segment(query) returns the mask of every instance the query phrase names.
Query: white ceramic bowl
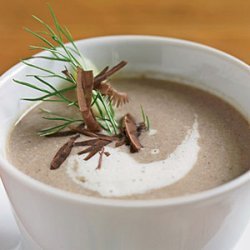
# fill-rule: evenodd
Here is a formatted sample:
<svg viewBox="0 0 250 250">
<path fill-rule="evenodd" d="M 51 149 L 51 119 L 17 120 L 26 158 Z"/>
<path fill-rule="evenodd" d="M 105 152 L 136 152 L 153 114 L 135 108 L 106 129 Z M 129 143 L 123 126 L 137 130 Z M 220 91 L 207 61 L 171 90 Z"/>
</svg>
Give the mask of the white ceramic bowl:
<svg viewBox="0 0 250 250">
<path fill-rule="evenodd" d="M 23 237 L 23 249 L 28 250 L 44 249 L 49 250 L 76 250 L 80 249 L 89 250 L 195 250 L 227 250 L 232 248 L 239 238 L 250 218 L 250 171 L 226 184 L 210 190 L 189 196 L 158 200 L 136 201 L 117 200 L 88 197 L 70 193 L 48 186 L 33 179 L 19 171 L 5 159 L 5 146 L 9 131 L 21 113 L 28 109 L 30 104 L 20 101 L 20 97 L 37 95 L 32 90 L 13 84 L 12 79 L 24 79 L 27 73 L 31 73 L 31 69 L 26 66 L 18 64 L 1 77 L 0 94 L 0 143 L 1 147 L 0 173 Z M 100 69 L 107 65 L 112 65 L 120 60 L 125 60 L 130 63 L 123 71 L 128 75 L 134 74 L 138 75 L 143 74 L 156 77 L 178 79 L 186 84 L 191 84 L 219 95 L 235 106 L 249 119 L 250 111 L 250 71 L 249 66 L 235 58 L 217 50 L 198 44 L 181 40 L 167 38 L 144 36 L 110 36 L 78 41 L 77 45 L 84 55 L 94 62 Z M 40 60 L 41 64 L 55 70 L 62 70 L 62 65 Z"/>
</svg>

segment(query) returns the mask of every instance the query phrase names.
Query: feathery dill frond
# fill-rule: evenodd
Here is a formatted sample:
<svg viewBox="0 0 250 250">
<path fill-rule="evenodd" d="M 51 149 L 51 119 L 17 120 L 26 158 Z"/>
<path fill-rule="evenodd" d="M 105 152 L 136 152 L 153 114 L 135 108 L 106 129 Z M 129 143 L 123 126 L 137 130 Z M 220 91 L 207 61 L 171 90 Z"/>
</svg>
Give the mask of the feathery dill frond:
<svg viewBox="0 0 250 250">
<path fill-rule="evenodd" d="M 41 74 L 30 74 L 26 76 L 39 82 L 39 87 L 29 81 L 22 81 L 14 79 L 15 83 L 31 88 L 44 94 L 35 98 L 23 98 L 23 100 L 32 101 L 61 102 L 68 106 L 74 106 L 79 109 L 77 101 L 69 99 L 66 95 L 69 91 L 75 90 L 76 86 L 76 73 L 77 67 L 84 68 L 84 59 L 76 45 L 69 30 L 65 27 L 61 26 L 52 8 L 49 6 L 50 13 L 55 27 L 53 28 L 48 24 L 36 16 L 31 16 L 42 25 L 45 31 L 39 32 L 33 31 L 27 27 L 25 30 L 37 38 L 43 45 L 31 45 L 29 49 L 47 51 L 49 55 L 39 55 L 24 59 L 22 62 L 26 65 L 41 72 Z M 93 90 L 92 103 L 92 107 L 98 110 L 98 114 L 96 118 L 98 122 L 104 130 L 110 134 L 117 134 L 119 129 L 119 125 L 115 119 L 115 113 L 112 104 L 108 98 L 104 98 L 98 91 Z M 41 59 L 51 61 L 57 61 L 66 64 L 64 68 L 70 67 L 72 72 L 69 74 L 63 74 L 63 71 L 59 73 L 39 65 L 32 61 L 35 59 Z M 56 133 L 79 120 L 69 119 L 67 120 L 61 120 L 65 122 L 61 125 L 57 125 L 40 131 L 40 135 L 46 135 Z M 49 80 L 54 78 L 65 82 L 70 85 L 59 89 L 53 85 Z M 44 119 L 53 120 L 60 120 L 60 118 L 55 116 L 53 119 L 47 117 L 43 117 Z"/>
</svg>

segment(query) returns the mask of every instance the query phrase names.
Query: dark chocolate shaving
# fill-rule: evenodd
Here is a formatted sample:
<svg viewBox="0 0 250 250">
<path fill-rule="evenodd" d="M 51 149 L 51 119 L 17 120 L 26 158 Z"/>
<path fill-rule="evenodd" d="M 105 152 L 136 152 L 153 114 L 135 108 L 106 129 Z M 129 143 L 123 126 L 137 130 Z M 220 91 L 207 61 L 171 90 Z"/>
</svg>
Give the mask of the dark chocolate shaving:
<svg viewBox="0 0 250 250">
<path fill-rule="evenodd" d="M 139 137 L 140 136 L 142 132 L 147 130 L 147 128 L 144 122 L 140 122 L 137 126 L 137 137 Z"/>
<path fill-rule="evenodd" d="M 97 153 L 105 146 L 111 142 L 108 141 L 104 141 L 100 140 L 98 144 L 93 147 L 95 148 L 91 149 L 91 152 L 83 159 L 87 161 L 88 160 L 91 158 Z"/>
<path fill-rule="evenodd" d="M 78 152 L 77 154 L 80 155 L 88 153 L 94 150 L 95 148 L 96 150 L 96 145 L 91 145 L 91 146 L 86 148 L 86 149 L 83 150 Z"/>
<path fill-rule="evenodd" d="M 138 137 L 139 137 L 142 131 L 146 129 L 145 125 L 143 122 L 136 125 L 136 124 L 133 118 L 130 114 L 126 114 L 123 118 L 122 123 L 123 124 L 121 134 L 115 136 L 111 136 L 92 132 L 84 128 L 84 124 L 80 124 L 79 126 L 75 127 L 70 127 L 71 131 L 67 131 L 57 132 L 66 136 L 69 132 L 75 133 L 79 133 L 75 137 L 70 138 L 70 140 L 61 147 L 57 153 L 52 161 L 51 165 L 51 169 L 55 169 L 60 167 L 60 166 L 69 155 L 73 146 L 77 147 L 82 146 L 86 146 L 88 147 L 78 152 L 78 155 L 89 153 L 83 160 L 88 160 L 96 154 L 99 153 L 100 155 L 98 163 L 97 169 L 101 169 L 102 159 L 104 154 L 108 157 L 110 153 L 104 151 L 104 147 L 109 144 L 115 141 L 115 147 L 119 147 L 125 144 L 130 146 L 130 151 L 133 153 L 139 151 L 142 146 L 139 141 Z M 89 137 L 94 138 L 92 139 L 76 142 L 75 141 L 79 136 L 79 134 L 82 134 Z"/>
<path fill-rule="evenodd" d="M 77 70 L 77 95 L 78 103 L 80 111 L 88 129 L 93 132 L 97 132 L 101 130 L 100 126 L 96 120 L 91 108 L 92 95 L 93 85 L 94 85 L 93 72 L 91 71 L 84 71 L 82 68 L 78 67 Z"/>
<path fill-rule="evenodd" d="M 98 164 L 96 169 L 100 169 L 102 164 L 102 160 L 104 152 L 104 148 L 103 146 L 99 152 L 99 157 Z"/>
<path fill-rule="evenodd" d="M 84 160 L 88 160 L 92 157 L 99 152 L 100 154 L 97 170 L 101 168 L 102 158 L 103 153 L 108 157 L 111 154 L 108 152 L 106 152 L 101 153 L 103 148 L 107 145 L 114 141 L 119 139 L 118 136 L 113 136 L 105 135 L 97 133 L 90 132 L 82 127 L 76 127 L 78 128 L 73 128 L 75 129 L 79 132 L 80 131 L 84 131 L 84 134 L 87 134 L 87 136 L 94 137 L 94 139 L 87 140 L 74 143 L 74 146 L 88 146 L 88 147 L 78 152 L 78 155 L 89 153 L 84 159 Z M 101 161 L 100 159 L 101 157 Z"/>
<path fill-rule="evenodd" d="M 70 79 L 74 79 L 73 75 L 69 72 L 67 68 L 65 66 L 65 70 L 62 71 L 63 74 Z"/>
<path fill-rule="evenodd" d="M 98 88 L 101 83 L 106 80 L 107 80 L 107 78 L 114 74 L 114 73 L 118 71 L 126 65 L 127 63 L 126 61 L 122 61 L 116 65 L 109 70 L 107 69 L 110 67 L 105 67 L 94 79 L 94 89 Z"/>
<path fill-rule="evenodd" d="M 127 62 L 123 61 L 122 61 L 108 71 L 108 67 L 105 67 L 94 79 L 94 89 L 99 90 L 101 93 L 102 94 L 110 97 L 110 99 L 115 106 L 119 107 L 119 106 L 128 102 L 128 96 L 126 93 L 120 92 L 113 88 L 108 82 L 103 82 L 107 80 L 107 78 L 119 70 L 127 64 Z"/>
<path fill-rule="evenodd" d="M 137 135 L 137 127 L 134 119 L 131 114 L 127 113 L 123 118 L 122 122 L 124 130 L 125 135 L 129 142 L 130 146 L 130 151 L 131 153 L 138 152 L 142 147 L 141 143 L 140 143 L 138 138 Z"/>
<path fill-rule="evenodd" d="M 96 134 L 99 139 L 110 141 L 114 141 L 119 139 L 118 136 L 112 136 L 96 133 L 98 134 Z"/>
<path fill-rule="evenodd" d="M 88 137 L 97 137 L 95 133 L 90 131 L 89 130 L 82 127 L 77 127 L 69 126 L 69 127 L 71 130 L 83 135 L 87 136 Z"/>
<path fill-rule="evenodd" d="M 98 133 L 96 133 L 92 132 L 87 129 L 81 126 L 80 128 L 79 126 L 77 127 L 70 126 L 69 128 L 73 131 L 74 131 L 80 134 L 84 135 L 88 137 L 93 137 L 98 138 L 103 140 L 112 141 L 116 140 L 119 138 L 116 136 L 111 136 Z"/>
<path fill-rule="evenodd" d="M 107 96 L 110 101 L 117 107 L 128 102 L 128 96 L 126 93 L 120 92 L 113 88 L 107 80 L 109 77 L 125 66 L 128 62 L 122 61 L 110 69 L 106 67 L 97 75 L 93 77 L 93 71 L 86 71 L 79 67 L 77 69 L 77 78 L 76 80 L 77 84 L 76 89 L 78 105 L 84 121 L 85 122 L 76 127 L 69 126 L 70 131 L 61 131 L 49 136 L 53 137 L 66 136 L 77 134 L 76 136 L 70 138 L 68 142 L 63 145 L 58 151 L 52 160 L 50 168 L 55 169 L 59 168 L 60 166 L 70 154 L 73 146 L 78 147 L 87 147 L 77 153 L 78 155 L 87 154 L 84 160 L 88 160 L 96 154 L 99 153 L 99 157 L 98 164 L 96 169 L 100 169 L 104 154 L 107 158 L 111 154 L 105 151 L 105 146 L 115 141 L 115 147 L 119 147 L 125 144 L 129 146 L 132 153 L 137 152 L 142 148 L 138 138 L 144 130 L 147 130 L 144 122 L 137 124 L 131 114 L 126 114 L 123 118 L 121 132 L 119 135 L 111 136 L 98 133 L 101 129 L 101 127 L 97 121 L 91 109 L 92 99 L 92 90 L 98 90 L 103 95 Z M 72 80 L 75 77 L 71 74 L 66 67 L 62 72 L 67 78 Z M 75 142 L 75 141 L 80 135 L 81 134 L 93 139 Z"/>
<path fill-rule="evenodd" d="M 74 143 L 74 146 L 90 146 L 95 144 L 99 139 L 95 138 L 97 139 L 92 139 L 83 141 L 77 142 Z"/>
<path fill-rule="evenodd" d="M 126 142 L 126 138 L 124 137 L 123 136 L 120 140 L 115 143 L 115 147 L 119 147 L 125 144 Z"/>
<path fill-rule="evenodd" d="M 127 103 L 129 101 L 128 96 L 126 93 L 117 91 L 117 90 L 112 87 L 110 83 L 104 82 L 106 83 L 102 83 L 96 88 L 94 88 L 98 90 L 104 95 L 109 96 L 112 103 L 114 105 L 117 107 L 121 106 L 123 104 Z"/>
<path fill-rule="evenodd" d="M 94 77 L 94 86 L 102 81 L 103 81 L 102 78 L 105 73 L 106 73 L 109 68 L 109 66 L 106 66 L 101 72 Z"/>
<path fill-rule="evenodd" d="M 50 168 L 51 170 L 58 169 L 61 165 L 66 159 L 69 155 L 73 147 L 75 140 L 81 135 L 77 135 L 73 137 L 72 137 L 58 150 L 51 163 Z"/>
<path fill-rule="evenodd" d="M 84 159 L 86 161 L 90 159 L 91 158 L 101 150 L 101 147 L 96 147 L 93 149 L 92 150 Z"/>
<path fill-rule="evenodd" d="M 110 155 L 110 153 L 106 151 L 104 153 L 108 158 Z"/>
<path fill-rule="evenodd" d="M 91 144 L 87 145 L 91 147 L 89 147 L 79 152 L 78 151 L 78 155 L 84 154 L 92 151 L 96 149 L 96 148 L 100 148 L 112 142 L 110 141 L 98 139 L 95 140 L 92 140 Z"/>
</svg>

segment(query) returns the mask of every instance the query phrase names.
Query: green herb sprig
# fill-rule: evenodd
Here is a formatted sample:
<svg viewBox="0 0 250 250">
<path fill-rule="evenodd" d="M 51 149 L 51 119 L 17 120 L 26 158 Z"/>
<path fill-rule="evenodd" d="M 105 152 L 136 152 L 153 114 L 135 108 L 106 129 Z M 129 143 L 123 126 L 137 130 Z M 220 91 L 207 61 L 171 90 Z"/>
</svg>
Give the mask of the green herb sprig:
<svg viewBox="0 0 250 250">
<path fill-rule="evenodd" d="M 15 83 L 31 88 L 41 93 L 41 96 L 34 98 L 23 98 L 23 100 L 30 101 L 60 102 L 79 109 L 77 100 L 71 100 L 65 95 L 76 88 L 76 73 L 77 67 L 85 67 L 84 59 L 73 40 L 72 36 L 67 28 L 60 25 L 52 8 L 49 5 L 49 8 L 55 28 L 55 30 L 49 25 L 38 17 L 34 16 L 32 17 L 41 24 L 46 29 L 41 32 L 36 32 L 26 28 L 25 30 L 39 39 L 43 44 L 38 46 L 31 45 L 29 49 L 36 50 L 42 50 L 47 51 L 49 55 L 43 56 L 39 55 L 24 59 L 22 62 L 26 65 L 42 72 L 42 74 L 31 74 L 25 76 L 31 77 L 40 83 L 40 87 L 29 81 L 22 81 L 14 79 Z M 96 117 L 98 122 L 104 130 L 110 134 L 117 134 L 119 130 L 119 125 L 115 118 L 115 113 L 111 102 L 109 98 L 103 97 L 99 91 L 95 90 L 93 92 L 93 99 L 92 106 L 96 108 L 98 114 Z M 56 133 L 70 125 L 76 122 L 82 122 L 84 121 L 74 118 L 69 118 L 63 117 L 53 114 L 53 117 L 42 117 L 45 119 L 55 121 L 62 121 L 62 124 L 43 129 L 38 133 L 42 136 L 49 135 Z M 59 73 L 47 68 L 38 65 L 32 62 L 32 60 L 37 58 L 52 61 L 57 61 L 68 64 L 64 68 L 70 67 L 72 72 L 68 74 Z M 55 78 L 65 81 L 68 85 L 60 89 L 54 86 L 48 79 Z M 69 42 L 66 46 L 64 42 Z"/>
<path fill-rule="evenodd" d="M 141 112 L 144 124 L 145 124 L 146 130 L 149 130 L 150 128 L 150 124 L 149 117 L 146 115 L 142 106 L 140 106 L 141 108 Z"/>
<path fill-rule="evenodd" d="M 78 123 L 76 124 L 80 124 L 82 123 L 82 119 L 70 118 L 71 117 L 60 116 L 57 114 L 46 109 L 40 109 L 40 111 L 47 115 L 42 117 L 42 118 L 47 120 L 54 121 L 59 121 L 63 123 L 59 125 L 46 128 L 43 129 L 39 131 L 39 135 L 44 136 L 46 136 L 51 135 L 60 131 L 63 129 L 67 128 L 69 126 Z"/>
</svg>

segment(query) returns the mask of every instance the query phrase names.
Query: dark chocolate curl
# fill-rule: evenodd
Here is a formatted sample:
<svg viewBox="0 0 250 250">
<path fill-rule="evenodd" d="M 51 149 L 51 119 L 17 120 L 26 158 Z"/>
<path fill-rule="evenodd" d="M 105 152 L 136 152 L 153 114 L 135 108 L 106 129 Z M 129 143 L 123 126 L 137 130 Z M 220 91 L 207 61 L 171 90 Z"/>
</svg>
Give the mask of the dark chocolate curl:
<svg viewBox="0 0 250 250">
<path fill-rule="evenodd" d="M 104 148 L 103 146 L 99 152 L 99 157 L 98 164 L 96 169 L 100 169 L 102 164 L 102 160 L 104 152 Z"/>
<path fill-rule="evenodd" d="M 73 147 L 75 140 L 81 135 L 77 135 L 75 136 L 70 138 L 69 141 L 64 144 L 58 151 L 54 157 L 51 163 L 50 168 L 51 170 L 58 169 L 61 165 L 66 159 L 69 155 Z"/>
<path fill-rule="evenodd" d="M 126 61 L 122 61 L 110 69 L 108 70 L 109 67 L 105 67 L 94 79 L 94 90 L 96 87 L 97 89 L 99 85 L 109 77 L 118 71 L 126 65 L 127 63 Z"/>
<path fill-rule="evenodd" d="M 128 62 L 122 61 L 116 65 L 112 68 L 110 69 L 107 67 L 104 68 L 94 79 L 94 89 L 95 89 L 101 92 L 102 96 L 103 95 L 109 96 L 113 104 L 117 107 L 128 102 L 128 96 L 126 93 L 120 92 L 116 90 L 107 82 L 106 81 L 108 77 L 112 75 L 119 70 L 124 67 L 127 63 Z"/>
<path fill-rule="evenodd" d="M 84 158 L 84 160 L 88 160 L 94 156 L 94 155 L 100 151 L 101 151 L 102 148 L 112 142 L 108 141 L 99 140 L 99 141 L 95 146 L 91 147 L 90 153 Z"/>
<path fill-rule="evenodd" d="M 75 147 L 84 146 L 91 146 L 95 144 L 99 139 L 97 137 L 96 139 L 92 139 L 78 142 L 75 142 L 74 145 Z"/>
<path fill-rule="evenodd" d="M 123 118 L 122 124 L 123 124 L 125 134 L 129 142 L 130 146 L 130 150 L 132 153 L 137 152 L 142 148 L 142 146 L 137 136 L 137 127 L 134 119 L 131 114 L 127 113 Z"/>
<path fill-rule="evenodd" d="M 109 96 L 114 106 L 115 105 L 117 107 L 121 106 L 121 104 L 125 104 L 129 101 L 128 96 L 126 93 L 120 92 L 115 89 L 107 82 L 103 83 L 101 83 L 96 89 L 100 91 L 102 95 L 104 95 Z"/>
<path fill-rule="evenodd" d="M 101 128 L 97 121 L 96 121 L 91 109 L 92 93 L 94 81 L 93 83 L 93 72 L 91 71 L 84 71 L 82 68 L 78 67 L 77 70 L 77 97 L 80 111 L 88 129 L 93 132 L 97 132 L 101 130 Z"/>
<path fill-rule="evenodd" d="M 71 130 L 77 133 L 90 137 L 97 137 L 97 135 L 93 132 L 89 131 L 89 130 L 84 128 L 83 126 L 79 126 L 75 127 L 73 126 L 69 126 L 70 130 Z"/>
<path fill-rule="evenodd" d="M 73 75 L 69 72 L 67 68 L 64 68 L 66 69 L 61 72 L 68 78 L 71 79 L 73 78 Z"/>
</svg>

